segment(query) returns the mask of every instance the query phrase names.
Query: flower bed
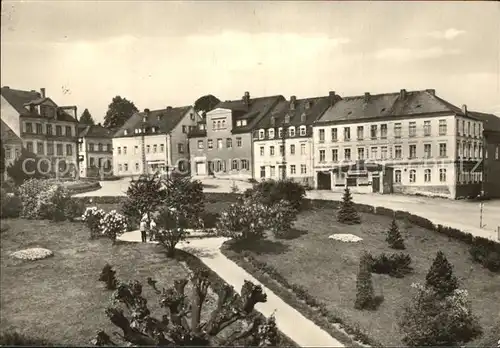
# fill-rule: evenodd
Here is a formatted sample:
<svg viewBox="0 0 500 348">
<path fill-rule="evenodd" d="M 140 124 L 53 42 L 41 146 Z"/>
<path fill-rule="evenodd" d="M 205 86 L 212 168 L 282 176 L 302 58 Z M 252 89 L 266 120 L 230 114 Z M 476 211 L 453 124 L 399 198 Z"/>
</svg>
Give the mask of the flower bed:
<svg viewBox="0 0 500 348">
<path fill-rule="evenodd" d="M 51 256 L 53 256 L 53 252 L 50 250 L 43 248 L 28 248 L 30 249 L 25 249 L 21 250 L 11 253 L 11 256 L 18 259 L 33 261 L 47 258 Z"/>
</svg>

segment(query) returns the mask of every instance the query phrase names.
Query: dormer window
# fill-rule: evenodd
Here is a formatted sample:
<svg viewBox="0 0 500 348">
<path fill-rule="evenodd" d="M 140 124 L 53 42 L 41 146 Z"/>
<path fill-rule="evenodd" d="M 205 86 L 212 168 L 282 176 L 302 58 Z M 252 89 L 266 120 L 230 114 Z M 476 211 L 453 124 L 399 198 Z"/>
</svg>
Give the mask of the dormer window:
<svg viewBox="0 0 500 348">
<path fill-rule="evenodd" d="M 295 127 L 290 127 L 289 130 L 289 135 L 290 137 L 294 137 L 295 135 Z"/>
<path fill-rule="evenodd" d="M 147 121 L 147 116 L 143 116 L 143 122 L 146 123 Z"/>
<path fill-rule="evenodd" d="M 260 129 L 259 132 L 259 139 L 264 139 L 265 135 L 265 133 L 264 129 Z"/>
<path fill-rule="evenodd" d="M 284 129 L 280 128 L 278 130 L 278 137 L 281 138 L 282 138 L 283 134 L 283 130 Z"/>
<path fill-rule="evenodd" d="M 156 133 L 157 128 L 156 127 L 152 127 L 151 130 L 152 133 Z"/>
<path fill-rule="evenodd" d="M 161 115 L 157 115 L 157 120 L 160 121 L 161 119 Z"/>
<path fill-rule="evenodd" d="M 306 134 L 306 126 L 300 126 L 300 134 L 301 136 L 305 136 Z"/>
<path fill-rule="evenodd" d="M 241 127 L 242 125 L 242 121 L 240 120 L 239 119 L 236 123 L 237 128 L 238 127 Z"/>
<path fill-rule="evenodd" d="M 268 130 L 268 134 L 270 139 L 273 139 L 275 135 L 275 130 L 272 128 Z"/>
<path fill-rule="evenodd" d="M 128 131 L 126 128 L 124 131 L 124 135 L 128 135 Z"/>
<path fill-rule="evenodd" d="M 301 123 L 305 123 L 306 121 L 306 114 L 304 113 L 302 113 L 301 118 Z"/>
<path fill-rule="evenodd" d="M 135 133 L 138 134 L 142 133 L 141 132 L 141 130 L 142 129 L 139 128 L 135 129 Z"/>
<path fill-rule="evenodd" d="M 290 123 L 290 115 L 287 114 L 285 117 L 284 122 L 286 123 Z"/>
<path fill-rule="evenodd" d="M 195 120 L 195 116 L 194 113 L 190 113 L 190 119 L 194 121 Z"/>
<path fill-rule="evenodd" d="M 310 109 L 311 105 L 311 102 L 310 101 L 306 101 L 305 104 L 305 109 Z"/>
<path fill-rule="evenodd" d="M 240 125 L 245 126 L 247 125 L 247 121 L 248 120 L 244 119 L 240 122 L 243 123 Z"/>
</svg>

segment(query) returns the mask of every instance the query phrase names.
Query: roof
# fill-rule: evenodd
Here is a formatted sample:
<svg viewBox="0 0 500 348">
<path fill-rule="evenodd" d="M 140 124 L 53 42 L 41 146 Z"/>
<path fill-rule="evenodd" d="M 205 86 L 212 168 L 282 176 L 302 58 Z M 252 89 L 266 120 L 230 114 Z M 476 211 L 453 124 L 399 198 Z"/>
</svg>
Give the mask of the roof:
<svg viewBox="0 0 500 348">
<path fill-rule="evenodd" d="M 43 98 L 39 92 L 33 91 L 28 91 L 13 89 L 9 87 L 1 87 L 1 94 L 19 114 L 21 116 L 36 118 L 43 118 L 40 114 L 35 111 L 31 111 L 24 105 L 34 104 L 38 104 L 50 98 Z M 58 120 L 72 122 L 77 122 L 77 120 L 65 111 L 61 110 L 58 115 Z"/>
<path fill-rule="evenodd" d="M 282 125 L 287 115 L 290 115 L 290 122 L 286 124 L 298 126 L 303 124 L 307 125 L 311 124 L 327 110 L 330 106 L 330 97 L 326 96 L 327 97 L 319 97 L 300 99 L 296 99 L 294 111 L 290 109 L 290 101 L 284 100 L 280 101 L 272 111 L 257 124 L 256 128 L 269 128 Z M 304 113 L 306 117 L 305 122 L 302 122 L 302 116 Z M 274 116 L 274 126 L 272 124 L 272 119 Z M 307 103 L 309 103 L 309 108 L 307 108 Z M 338 95 L 337 99 L 341 99 Z"/>
<path fill-rule="evenodd" d="M 182 107 L 173 107 L 164 109 L 149 111 L 147 118 L 147 128 L 157 127 L 160 129 L 154 134 L 164 134 L 168 133 L 174 129 L 184 116 L 193 106 L 184 106 Z M 119 128 L 114 135 L 114 137 L 134 136 L 134 129 L 138 128 L 142 128 L 143 117 L 147 114 L 144 112 L 137 112 L 130 117 L 123 126 Z M 125 130 L 128 130 L 128 135 L 123 134 Z"/>
<path fill-rule="evenodd" d="M 470 114 L 476 118 L 483 121 L 483 126 L 485 131 L 489 131 L 500 132 L 500 117 L 493 114 L 484 113 L 472 111 L 469 111 Z"/>
<path fill-rule="evenodd" d="M 22 144 L 22 141 L 20 137 L 16 135 L 14 131 L 2 120 L 0 118 L 0 127 L 1 139 L 3 144 L 11 144 L 15 143 Z"/>
<path fill-rule="evenodd" d="M 448 112 L 464 116 L 461 109 L 442 99 L 436 96 L 433 91 L 427 90 L 421 91 L 411 91 L 405 92 L 403 97 L 401 92 L 374 95 L 364 96 L 360 96 L 346 97 L 336 103 L 325 112 L 318 122 L 345 121 L 354 121 L 364 119 L 408 115 L 416 115 Z"/>
<path fill-rule="evenodd" d="M 243 100 L 237 100 L 220 102 L 214 109 L 228 109 L 233 111 L 233 122 L 237 120 L 246 119 L 247 121 L 247 125 L 243 127 L 233 127 L 233 133 L 242 133 L 252 131 L 259 122 L 266 115 L 275 107 L 278 102 L 286 100 L 283 96 L 279 95 L 274 96 L 253 98 L 250 98 L 248 107 Z"/>
<path fill-rule="evenodd" d="M 79 136 L 79 137 L 104 138 L 112 138 L 113 134 L 111 131 L 99 124 L 97 125 L 85 125 L 81 124 L 78 126 Z"/>
</svg>

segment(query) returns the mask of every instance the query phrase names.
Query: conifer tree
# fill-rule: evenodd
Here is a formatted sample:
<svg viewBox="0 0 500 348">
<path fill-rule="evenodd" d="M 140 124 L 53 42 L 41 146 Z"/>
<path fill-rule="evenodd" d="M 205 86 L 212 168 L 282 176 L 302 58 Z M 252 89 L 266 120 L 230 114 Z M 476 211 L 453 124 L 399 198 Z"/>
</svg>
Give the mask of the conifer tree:
<svg viewBox="0 0 500 348">
<path fill-rule="evenodd" d="M 358 213 L 355 209 L 351 194 L 349 188 L 346 186 L 340 207 L 337 216 L 337 220 L 342 223 L 347 224 L 360 224 L 361 220 Z"/>
<path fill-rule="evenodd" d="M 368 262 L 368 258 L 363 255 L 360 260 L 359 267 L 356 284 L 356 296 L 354 308 L 359 310 L 368 309 L 374 309 L 375 305 L 375 297 L 373 284 L 372 280 L 372 276 L 370 270 L 370 266 Z"/>
<path fill-rule="evenodd" d="M 386 240 L 391 248 L 393 249 L 400 250 L 404 250 L 405 248 L 404 240 L 399 230 L 399 228 L 396 222 L 395 218 L 393 218 L 391 225 L 386 237 Z"/>
<path fill-rule="evenodd" d="M 454 290 L 458 289 L 458 280 L 453 274 L 453 266 L 451 265 L 442 251 L 438 251 L 436 257 L 433 262 L 426 276 L 426 286 L 431 288 L 438 294 L 444 297 L 452 294 Z"/>
</svg>

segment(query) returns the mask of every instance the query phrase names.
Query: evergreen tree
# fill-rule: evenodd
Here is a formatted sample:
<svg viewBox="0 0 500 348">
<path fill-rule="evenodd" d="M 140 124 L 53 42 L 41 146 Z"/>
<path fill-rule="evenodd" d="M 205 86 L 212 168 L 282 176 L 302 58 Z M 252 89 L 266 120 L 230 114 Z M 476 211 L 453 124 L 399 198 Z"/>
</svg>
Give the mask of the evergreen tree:
<svg viewBox="0 0 500 348">
<path fill-rule="evenodd" d="M 79 123 L 80 122 L 81 124 L 94 125 L 95 123 L 95 122 L 93 118 L 88 109 L 85 109 L 80 117 Z"/>
<path fill-rule="evenodd" d="M 358 213 L 355 209 L 354 205 L 350 191 L 348 187 L 346 187 L 339 210 L 337 216 L 337 220 L 342 223 L 347 224 L 360 224 L 361 220 Z"/>
<path fill-rule="evenodd" d="M 391 225 L 386 237 L 386 240 L 391 248 L 398 250 L 404 250 L 405 248 L 404 240 L 400 232 L 397 224 L 395 218 L 393 218 Z"/>
<path fill-rule="evenodd" d="M 426 286 L 431 288 L 439 295 L 443 296 L 447 296 L 453 293 L 458 287 L 458 280 L 453 274 L 453 267 L 446 258 L 446 257 L 442 251 L 438 251 L 436 257 L 433 262 L 426 276 Z"/>
<path fill-rule="evenodd" d="M 363 255 L 360 260 L 359 267 L 356 284 L 356 296 L 354 308 L 359 310 L 368 309 L 375 309 L 375 297 L 373 284 L 372 280 L 372 276 L 370 270 L 369 258 L 367 255 Z"/>
</svg>

